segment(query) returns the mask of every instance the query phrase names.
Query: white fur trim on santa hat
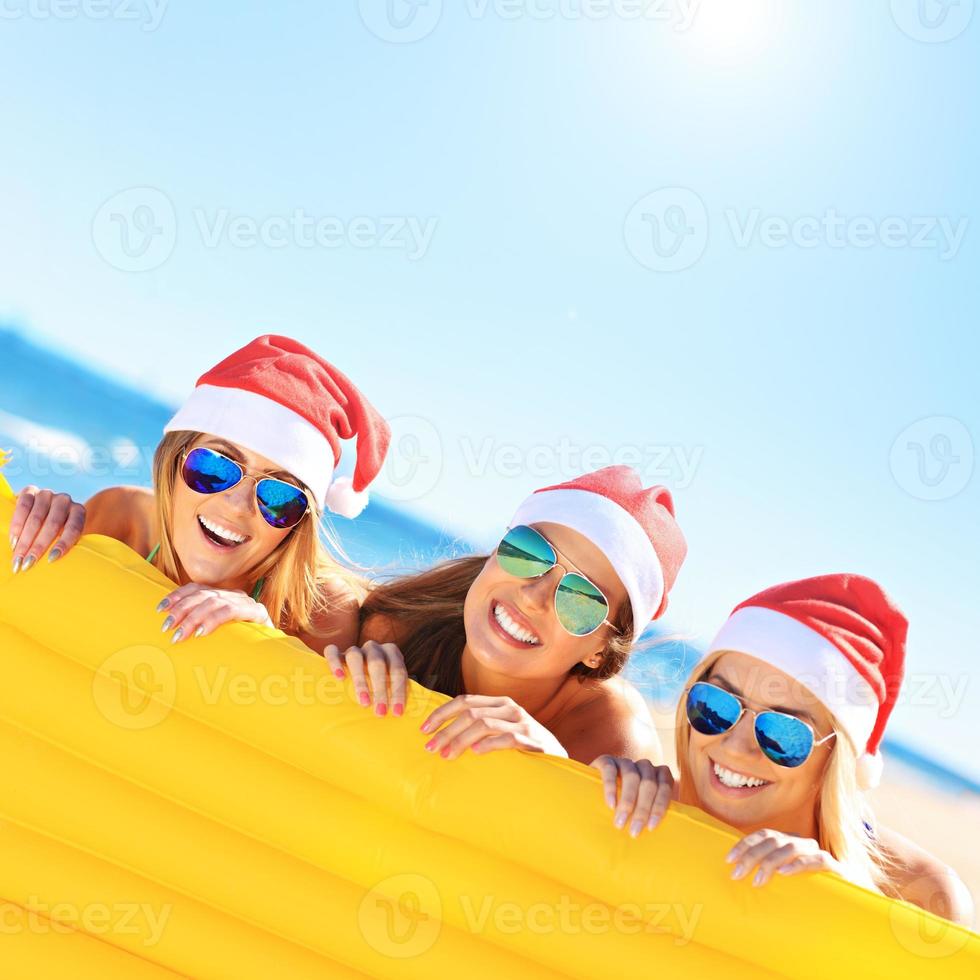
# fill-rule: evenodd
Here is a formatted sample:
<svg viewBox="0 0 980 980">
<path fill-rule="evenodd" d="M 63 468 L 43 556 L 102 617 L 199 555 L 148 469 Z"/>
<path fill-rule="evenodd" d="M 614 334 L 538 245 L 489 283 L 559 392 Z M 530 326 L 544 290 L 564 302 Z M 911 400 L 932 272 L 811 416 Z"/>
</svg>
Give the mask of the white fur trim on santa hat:
<svg viewBox="0 0 980 980">
<path fill-rule="evenodd" d="M 563 488 L 534 493 L 521 504 L 511 522 L 511 526 L 549 522 L 567 526 L 584 535 L 603 552 L 617 573 L 629 597 L 637 636 L 650 623 L 661 604 L 664 593 L 664 579 L 661 564 L 648 534 L 631 514 L 608 497 L 593 491 Z"/>
<path fill-rule="evenodd" d="M 335 466 L 333 451 L 327 438 L 308 420 L 276 401 L 247 390 L 205 384 L 198 386 L 164 428 L 165 432 L 180 430 L 200 431 L 231 441 L 272 460 L 281 468 L 292 474 L 312 491 L 319 507 L 323 509 Z"/>
<path fill-rule="evenodd" d="M 863 754 L 877 720 L 879 701 L 871 686 L 837 647 L 819 633 L 790 616 L 762 607 L 746 606 L 733 613 L 709 646 L 707 654 L 722 650 L 741 652 L 764 661 L 785 672 L 805 686 L 831 713 L 852 742 L 859 757 Z"/>
</svg>

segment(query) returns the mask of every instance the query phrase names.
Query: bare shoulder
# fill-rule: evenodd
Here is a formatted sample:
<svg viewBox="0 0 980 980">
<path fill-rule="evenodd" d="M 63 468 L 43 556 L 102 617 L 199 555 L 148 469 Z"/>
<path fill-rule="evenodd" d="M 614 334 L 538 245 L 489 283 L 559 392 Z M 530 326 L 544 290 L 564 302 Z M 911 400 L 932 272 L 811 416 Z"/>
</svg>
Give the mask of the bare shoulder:
<svg viewBox="0 0 980 980">
<path fill-rule="evenodd" d="M 378 612 L 367 617 L 361 625 L 358 643 L 362 645 L 367 642 L 371 641 L 382 644 L 389 643 L 400 644 L 403 639 L 403 630 L 399 629 L 398 624 L 389 616 Z"/>
<path fill-rule="evenodd" d="M 324 608 L 314 619 L 309 629 L 296 634 L 305 644 L 321 656 L 326 645 L 335 645 L 344 650 L 357 643 L 361 597 L 352 585 L 340 576 L 329 576 L 320 580 L 319 586 Z"/>
<path fill-rule="evenodd" d="M 92 496 L 86 503 L 86 518 L 84 532 L 102 534 L 116 538 L 143 554 L 152 544 L 151 539 L 156 528 L 155 497 L 152 489 L 138 486 L 117 486 L 103 489 Z"/>
<path fill-rule="evenodd" d="M 876 829 L 879 846 L 890 863 L 886 869 L 896 896 L 972 929 L 975 912 L 973 900 L 966 886 L 953 869 L 914 842 L 893 830 L 879 825 Z"/>
<path fill-rule="evenodd" d="M 635 686 L 618 676 L 604 681 L 594 682 L 585 687 L 581 696 L 555 724 L 555 733 L 571 757 L 587 764 L 604 754 L 635 759 L 647 758 L 656 763 L 661 761 L 662 752 L 658 736 L 648 706 Z"/>
</svg>

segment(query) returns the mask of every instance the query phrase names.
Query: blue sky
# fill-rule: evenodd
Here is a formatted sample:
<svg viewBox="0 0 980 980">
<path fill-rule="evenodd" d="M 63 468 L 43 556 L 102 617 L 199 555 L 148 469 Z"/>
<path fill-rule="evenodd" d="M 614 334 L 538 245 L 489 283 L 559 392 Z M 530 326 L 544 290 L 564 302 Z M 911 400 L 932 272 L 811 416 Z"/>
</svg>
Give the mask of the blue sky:
<svg viewBox="0 0 980 980">
<path fill-rule="evenodd" d="M 585 461 L 634 460 L 650 481 L 671 484 L 691 549 L 670 609 L 677 630 L 709 635 L 736 601 L 775 581 L 837 569 L 877 576 L 910 613 L 910 670 L 918 679 L 896 723 L 975 769 L 965 744 L 948 751 L 949 731 L 975 737 L 980 524 L 973 450 L 980 434 L 977 191 L 980 28 L 970 0 L 948 7 L 932 0 L 796 5 L 747 0 L 636 2 L 623 0 L 467 0 L 410 7 L 400 0 L 324 3 L 81 1 L 5 0 L 0 25 L 3 149 L 0 155 L 0 316 L 41 340 L 164 399 L 178 401 L 205 368 L 259 332 L 284 332 L 307 342 L 348 372 L 395 423 L 396 453 L 380 489 L 415 512 L 489 543 L 527 490 L 573 476 Z"/>
</svg>

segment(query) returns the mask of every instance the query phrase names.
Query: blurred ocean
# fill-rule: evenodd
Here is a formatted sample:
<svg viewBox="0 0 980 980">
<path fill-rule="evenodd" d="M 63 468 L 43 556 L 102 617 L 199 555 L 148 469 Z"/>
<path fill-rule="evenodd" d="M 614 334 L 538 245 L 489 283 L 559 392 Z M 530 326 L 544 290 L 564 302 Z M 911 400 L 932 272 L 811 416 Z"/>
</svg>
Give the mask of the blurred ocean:
<svg viewBox="0 0 980 980">
<path fill-rule="evenodd" d="M 94 372 L 52 350 L 44 348 L 14 329 L 0 325 L 0 449 L 13 450 L 13 458 L 3 472 L 16 491 L 28 482 L 68 492 L 82 502 L 103 487 L 121 484 L 150 486 L 152 457 L 165 423 L 177 407 L 158 402 L 140 392 Z M 472 553 L 472 545 L 408 514 L 374 496 L 366 511 L 353 522 L 336 516 L 329 517 L 348 557 L 381 578 L 408 572 L 443 558 Z M 664 705 L 675 700 L 690 669 L 700 655 L 696 647 L 659 626 L 645 634 L 641 650 L 634 655 L 626 674 L 648 698 Z M 980 791 L 980 783 L 892 738 L 885 743 L 889 757 L 902 760 L 944 787 Z"/>
</svg>

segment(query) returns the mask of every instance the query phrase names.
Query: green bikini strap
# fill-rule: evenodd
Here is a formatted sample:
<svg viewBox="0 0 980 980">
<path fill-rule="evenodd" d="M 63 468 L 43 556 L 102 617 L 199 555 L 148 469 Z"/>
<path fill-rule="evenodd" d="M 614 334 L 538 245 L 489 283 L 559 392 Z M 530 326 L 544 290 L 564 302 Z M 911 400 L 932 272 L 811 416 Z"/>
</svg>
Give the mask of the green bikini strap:
<svg viewBox="0 0 980 980">
<path fill-rule="evenodd" d="M 251 595 L 252 599 L 257 602 L 265 582 L 265 578 L 261 577 L 258 581 Z M 151 564 L 158 553 L 160 548 L 160 544 L 157 544 L 148 555 L 146 560 Z"/>
</svg>

